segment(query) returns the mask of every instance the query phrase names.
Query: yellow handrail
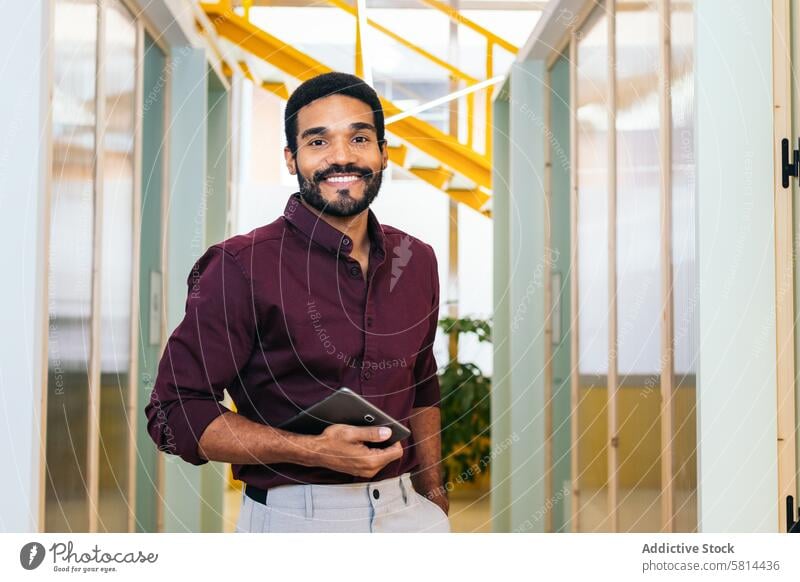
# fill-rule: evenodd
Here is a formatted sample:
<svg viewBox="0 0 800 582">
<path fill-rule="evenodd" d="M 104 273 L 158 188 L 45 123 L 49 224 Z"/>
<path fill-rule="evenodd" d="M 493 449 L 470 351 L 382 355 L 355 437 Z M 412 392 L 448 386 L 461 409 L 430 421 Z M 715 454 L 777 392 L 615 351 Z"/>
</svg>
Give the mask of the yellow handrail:
<svg viewBox="0 0 800 582">
<path fill-rule="evenodd" d="M 491 160 L 492 154 L 492 100 L 491 102 L 492 87 L 486 88 L 485 99 L 485 135 L 484 144 L 485 144 L 484 155 Z M 493 67 L 493 55 L 494 43 L 490 41 L 487 42 L 486 65 L 486 72 L 487 78 L 491 78 L 494 74 Z"/>
<path fill-rule="evenodd" d="M 467 133 L 465 141 L 460 144 L 461 148 L 467 148 L 460 155 L 478 155 L 489 163 L 492 157 L 491 146 L 492 105 L 491 100 L 492 86 L 479 89 L 486 92 L 485 109 L 485 147 L 483 156 L 474 150 L 475 103 L 473 91 L 461 97 L 465 99 Z M 423 49 L 369 18 L 361 19 L 357 24 L 367 24 L 411 50 L 449 72 L 452 78 L 464 82 L 465 88 L 485 83 Z M 515 54 L 519 50 L 503 39 L 466 18 L 462 17 L 457 11 L 436 0 L 421 0 L 434 8 L 443 12 L 449 17 L 481 34 L 486 37 L 486 68 L 487 80 L 493 78 L 493 46 L 498 45 Z M 330 4 L 347 12 L 358 19 L 358 9 L 343 0 L 325 0 Z M 217 4 L 202 4 L 207 14 L 213 5 L 215 12 L 226 12 L 226 8 L 232 12 L 231 0 L 222 0 Z M 477 183 L 483 183 L 484 177 L 468 164 L 459 171 Z M 356 46 L 356 73 L 363 77 L 364 67 L 359 54 L 363 49 L 360 45 L 360 35 L 357 29 Z M 282 83 L 262 83 L 264 88 L 286 98 L 287 89 Z M 241 4 L 244 9 L 243 20 L 250 24 L 250 7 L 255 3 L 251 0 L 242 0 Z M 245 62 L 236 63 L 246 78 L 254 79 Z M 419 138 L 414 127 L 408 126 L 403 129 L 410 131 L 414 138 Z M 400 114 L 400 110 L 392 111 L 386 109 L 388 102 L 384 109 L 391 114 Z M 458 138 L 451 147 L 458 149 Z M 450 153 L 444 154 L 442 160 L 450 157 Z M 454 196 L 453 192 L 449 188 L 448 195 Z M 223 64 L 229 71 L 228 63 Z M 412 122 L 403 120 L 406 125 Z M 475 194 L 470 190 L 469 195 Z"/>
<path fill-rule="evenodd" d="M 476 78 L 471 76 L 443 60 L 428 52 L 381 25 L 373 20 L 368 18 L 367 23 L 374 28 L 384 34 L 406 47 L 450 72 L 454 76 L 464 81 L 469 85 L 479 82 Z M 342 0 L 325 0 L 329 3 L 349 13 L 354 16 L 357 16 L 357 9 Z"/>
<path fill-rule="evenodd" d="M 422 2 L 446 14 L 450 19 L 471 29 L 485 37 L 489 42 L 495 44 L 516 55 L 519 50 L 516 46 L 488 30 L 462 15 L 457 9 L 438 0 L 419 0 Z"/>
<path fill-rule="evenodd" d="M 372 27 L 409 49 L 450 72 L 452 77 L 466 82 L 467 86 L 478 84 L 479 80 L 402 37 L 371 19 L 367 17 L 366 22 Z M 466 99 L 467 115 L 467 146 L 472 148 L 473 144 L 474 123 L 474 97 L 471 93 Z M 363 78 L 364 73 L 362 56 L 361 33 L 357 19 L 356 28 L 356 54 L 355 67 L 356 75 Z M 358 19 L 358 9 L 343 0 L 325 0 L 330 4 L 347 12 Z M 491 120 L 491 104 L 487 96 L 486 116 L 487 135 Z M 487 79 L 491 77 L 491 65 L 487 63 Z M 488 39 L 489 51 L 494 43 L 495 39 Z M 478 25 L 473 25 L 482 30 Z M 490 56 L 488 62 L 492 62 Z M 487 31 L 487 34 L 494 36 Z"/>
</svg>

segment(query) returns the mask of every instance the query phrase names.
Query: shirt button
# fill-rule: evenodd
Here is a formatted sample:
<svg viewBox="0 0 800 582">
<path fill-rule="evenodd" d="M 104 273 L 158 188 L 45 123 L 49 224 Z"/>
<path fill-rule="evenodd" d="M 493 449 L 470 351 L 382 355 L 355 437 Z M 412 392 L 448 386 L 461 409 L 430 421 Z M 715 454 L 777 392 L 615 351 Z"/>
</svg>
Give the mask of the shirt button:
<svg viewBox="0 0 800 582">
<path fill-rule="evenodd" d="M 368 379 L 371 378 L 372 374 L 373 373 L 369 370 L 365 370 L 362 375 L 364 379 Z"/>
<path fill-rule="evenodd" d="M 353 266 L 350 268 L 350 272 L 353 277 L 361 276 L 360 275 L 360 268 L 357 266 Z"/>
<path fill-rule="evenodd" d="M 374 489 L 373 492 L 373 496 L 375 500 L 379 499 L 380 495 L 380 493 L 378 489 Z"/>
<path fill-rule="evenodd" d="M 369 317 L 367 319 L 367 326 L 370 327 L 371 327 L 372 323 L 372 319 L 373 318 Z"/>
<path fill-rule="evenodd" d="M 341 243 L 342 241 L 342 245 L 345 246 L 345 247 L 350 245 L 351 241 L 348 237 L 343 237 Z"/>
</svg>

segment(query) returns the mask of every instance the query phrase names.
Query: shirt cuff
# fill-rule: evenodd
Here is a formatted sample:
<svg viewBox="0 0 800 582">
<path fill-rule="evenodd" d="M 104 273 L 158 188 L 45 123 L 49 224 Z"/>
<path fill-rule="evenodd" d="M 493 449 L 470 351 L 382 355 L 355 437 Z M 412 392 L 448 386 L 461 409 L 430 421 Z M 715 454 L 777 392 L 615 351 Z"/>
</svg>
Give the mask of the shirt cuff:
<svg viewBox="0 0 800 582">
<path fill-rule="evenodd" d="M 168 416 L 168 425 L 172 431 L 174 446 L 168 448 L 173 450 L 167 451 L 178 455 L 187 462 L 199 466 L 209 462 L 198 454 L 198 443 L 204 431 L 213 420 L 230 410 L 216 400 L 198 399 L 191 399 L 177 402 Z"/>
</svg>

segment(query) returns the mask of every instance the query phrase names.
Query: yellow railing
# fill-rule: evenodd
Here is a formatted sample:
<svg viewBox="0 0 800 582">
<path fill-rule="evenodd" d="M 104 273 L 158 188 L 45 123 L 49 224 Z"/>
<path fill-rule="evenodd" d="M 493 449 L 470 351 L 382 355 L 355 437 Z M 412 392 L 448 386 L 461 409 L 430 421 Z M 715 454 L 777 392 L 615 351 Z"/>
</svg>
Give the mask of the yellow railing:
<svg viewBox="0 0 800 582">
<path fill-rule="evenodd" d="M 487 43 L 486 50 L 485 68 L 486 80 L 494 77 L 494 46 L 498 46 L 515 55 L 518 54 L 519 49 L 509 42 L 462 15 L 458 10 L 438 0 L 419 0 L 422 2 L 443 13 L 456 23 L 467 27 L 484 37 Z M 492 88 L 488 86 L 486 90 L 485 109 L 485 150 L 487 157 L 491 158 L 491 119 L 492 113 L 491 94 Z M 470 128 L 469 145 L 471 146 L 472 132 Z M 473 96 L 469 94 L 468 100 Z M 469 116 L 469 107 L 467 115 Z"/>
<path fill-rule="evenodd" d="M 517 54 L 519 49 L 511 43 L 461 14 L 458 10 L 439 0 L 421 0 L 419 1 L 444 14 L 453 21 L 468 28 L 484 37 L 486 41 L 485 70 L 486 79 L 491 79 L 494 75 L 494 47 L 499 47 L 513 54 Z M 367 17 L 366 24 L 448 72 L 452 78 L 464 83 L 467 88 L 479 82 L 479 80 L 373 20 Z M 363 77 L 364 72 L 361 39 L 363 31 L 359 29 L 358 9 L 344 0 L 325 0 L 330 4 L 354 16 L 357 20 L 355 46 L 355 70 L 357 75 Z M 484 154 L 487 159 L 491 159 L 492 111 L 491 97 L 492 86 L 486 88 L 484 120 L 485 137 Z M 475 115 L 474 91 L 464 96 L 466 105 L 467 131 L 466 145 L 473 149 L 473 142 Z M 249 21 L 250 10 L 253 5 L 253 0 L 241 0 L 244 18 Z M 231 6 L 231 0 L 221 0 L 220 3 L 226 6 Z"/>
<path fill-rule="evenodd" d="M 466 82 L 468 85 L 476 83 L 479 80 L 471 76 L 411 42 L 394 32 L 371 19 L 367 18 L 367 23 L 372 27 L 409 49 L 423 57 L 448 71 L 455 77 Z M 346 2 L 342 0 L 325 0 L 330 4 L 347 12 L 355 17 L 358 15 L 357 9 Z M 361 52 L 357 50 L 357 55 Z"/>
<path fill-rule="evenodd" d="M 451 77 L 465 82 L 469 86 L 478 83 L 478 79 L 475 78 L 411 42 L 371 19 L 366 18 L 367 24 L 419 55 L 449 72 Z M 358 9 L 341 0 L 326 0 L 331 4 L 353 15 L 357 20 L 356 38 L 355 65 L 356 74 L 363 78 L 363 73 L 362 32 L 359 27 Z M 472 148 L 472 138 L 474 131 L 473 123 L 474 115 L 474 100 L 473 95 L 469 94 L 466 99 L 468 127 L 467 140 L 467 146 Z"/>
</svg>

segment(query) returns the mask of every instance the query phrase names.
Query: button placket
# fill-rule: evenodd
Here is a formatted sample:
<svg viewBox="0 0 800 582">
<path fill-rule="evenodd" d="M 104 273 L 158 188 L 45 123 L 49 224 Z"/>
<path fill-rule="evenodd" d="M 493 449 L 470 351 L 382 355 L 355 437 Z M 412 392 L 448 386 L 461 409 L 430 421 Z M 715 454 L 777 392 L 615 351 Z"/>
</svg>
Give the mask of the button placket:
<svg viewBox="0 0 800 582">
<path fill-rule="evenodd" d="M 367 283 L 365 294 L 364 328 L 362 332 L 364 335 L 364 347 L 361 376 L 362 383 L 370 380 L 376 375 L 376 371 L 369 368 L 374 356 L 372 345 L 373 334 L 368 331 L 373 327 L 374 319 L 373 311 L 371 303 L 371 299 L 372 277 L 370 277 Z M 362 389 L 364 394 L 373 392 L 370 388 Z"/>
</svg>

